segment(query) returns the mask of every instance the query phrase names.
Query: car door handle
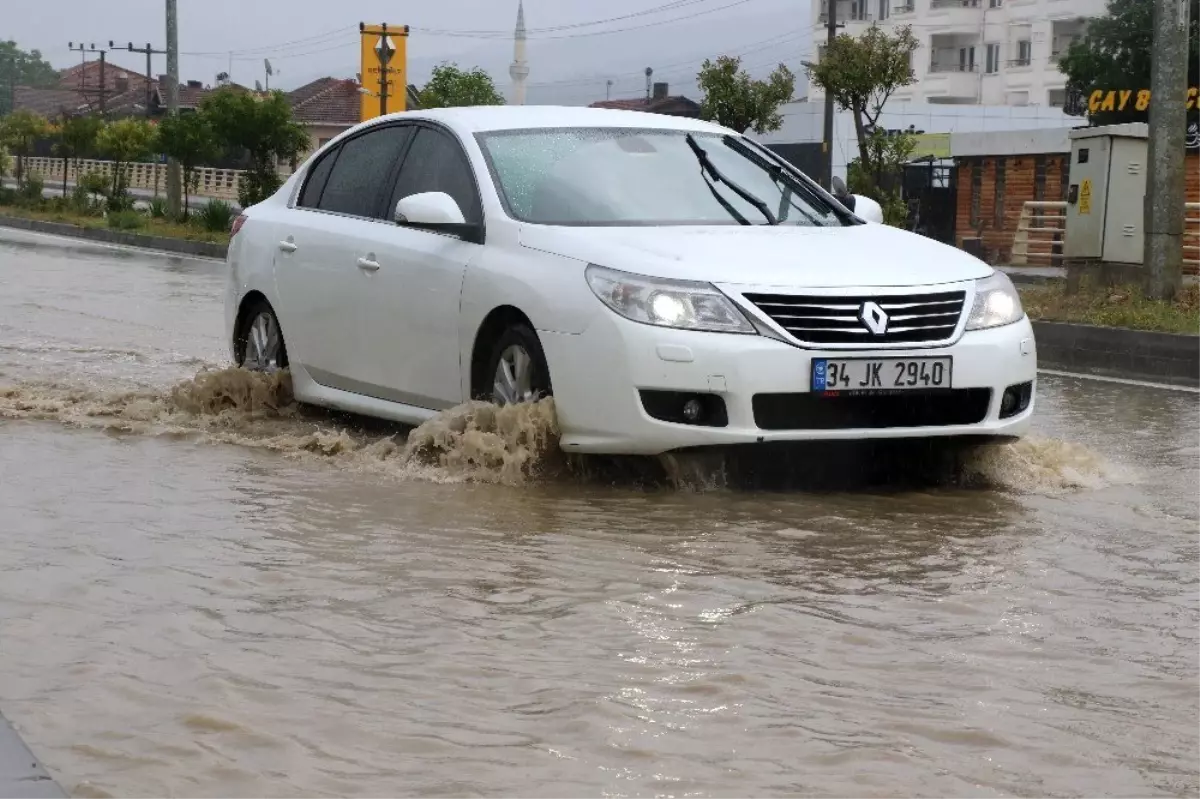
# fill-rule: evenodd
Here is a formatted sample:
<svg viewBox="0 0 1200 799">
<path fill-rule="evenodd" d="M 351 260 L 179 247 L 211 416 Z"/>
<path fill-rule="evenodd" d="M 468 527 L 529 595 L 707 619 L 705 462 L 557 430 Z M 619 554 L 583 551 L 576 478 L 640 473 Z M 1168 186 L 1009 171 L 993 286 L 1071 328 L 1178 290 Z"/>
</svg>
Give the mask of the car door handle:
<svg viewBox="0 0 1200 799">
<path fill-rule="evenodd" d="M 295 252 L 299 247 L 293 242 L 285 240 L 279 242 L 278 246 L 281 251 L 289 253 Z"/>
<path fill-rule="evenodd" d="M 380 264 L 376 261 L 361 257 L 357 259 L 357 266 L 361 269 L 372 272 L 376 271 L 380 269 Z"/>
</svg>

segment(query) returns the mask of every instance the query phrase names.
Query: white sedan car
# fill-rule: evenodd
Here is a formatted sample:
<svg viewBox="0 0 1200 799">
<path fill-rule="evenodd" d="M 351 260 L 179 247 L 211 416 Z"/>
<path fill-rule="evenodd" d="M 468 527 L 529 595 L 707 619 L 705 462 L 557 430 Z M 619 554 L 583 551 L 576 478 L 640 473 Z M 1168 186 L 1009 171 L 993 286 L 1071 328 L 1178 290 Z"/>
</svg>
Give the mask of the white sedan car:
<svg viewBox="0 0 1200 799">
<path fill-rule="evenodd" d="M 775 154 L 738 133 L 711 123 L 628 111 L 551 107 L 481 107 L 398 113 L 359 124 L 320 148 L 274 195 L 238 217 L 230 247 L 226 323 L 234 361 L 250 369 L 290 368 L 297 400 L 415 425 L 470 398 L 512 403 L 553 395 L 565 451 L 653 455 L 682 448 L 801 440 L 1020 436 L 1033 414 L 1036 356 L 1033 331 L 1009 278 L 961 250 L 883 224 L 878 204 L 856 197 L 859 216 Z"/>
</svg>

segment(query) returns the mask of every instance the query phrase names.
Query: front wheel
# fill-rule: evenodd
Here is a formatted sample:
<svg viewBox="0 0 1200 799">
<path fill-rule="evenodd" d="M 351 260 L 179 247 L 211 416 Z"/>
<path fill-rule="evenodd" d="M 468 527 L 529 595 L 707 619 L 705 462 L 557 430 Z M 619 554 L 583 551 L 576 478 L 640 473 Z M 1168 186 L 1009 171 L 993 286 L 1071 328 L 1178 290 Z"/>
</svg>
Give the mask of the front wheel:
<svg viewBox="0 0 1200 799">
<path fill-rule="evenodd" d="M 488 374 L 492 382 L 490 394 L 485 391 L 485 395 L 499 406 L 533 401 L 552 395 L 552 388 L 545 356 L 536 333 L 526 325 L 516 325 L 507 329 L 496 342 L 489 360 Z"/>
<path fill-rule="evenodd" d="M 238 365 L 251 371 L 272 372 L 286 368 L 288 364 L 286 346 L 278 320 L 272 308 L 264 302 L 248 310 L 245 316 L 237 342 Z"/>
</svg>

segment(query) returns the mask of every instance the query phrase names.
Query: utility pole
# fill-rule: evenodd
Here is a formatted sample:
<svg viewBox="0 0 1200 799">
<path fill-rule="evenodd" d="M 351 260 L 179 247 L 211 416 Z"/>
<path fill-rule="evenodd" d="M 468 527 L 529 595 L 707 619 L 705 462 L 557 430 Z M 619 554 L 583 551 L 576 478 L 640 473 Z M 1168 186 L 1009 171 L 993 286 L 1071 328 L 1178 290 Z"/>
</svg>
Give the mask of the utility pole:
<svg viewBox="0 0 1200 799">
<path fill-rule="evenodd" d="M 1152 0 L 1153 34 L 1149 121 L 1147 189 L 1146 193 L 1144 261 L 1145 277 L 1144 291 L 1148 298 L 1169 300 L 1175 297 L 1182 283 L 1183 234 L 1185 211 L 1185 158 L 1186 112 L 1184 99 L 1187 88 L 1189 0 Z"/>
<path fill-rule="evenodd" d="M 130 52 L 141 53 L 146 56 L 145 95 L 146 95 L 145 106 L 145 115 L 149 120 L 152 116 L 152 85 L 153 81 L 152 62 L 152 55 L 159 54 L 166 54 L 165 50 L 155 50 L 148 42 L 144 48 L 135 48 L 131 42 L 129 42 L 126 49 Z M 112 49 L 116 49 L 115 44 L 111 40 L 108 45 Z"/>
<path fill-rule="evenodd" d="M 823 148 L 824 160 L 822 167 L 821 185 L 828 190 L 832 187 L 834 122 L 835 109 L 833 95 L 826 89 L 824 100 L 824 115 Z M 823 0 L 826 4 L 827 26 L 826 57 L 828 55 L 837 35 L 837 0 Z"/>
<path fill-rule="evenodd" d="M 177 0 L 166 0 L 166 38 L 167 60 L 167 79 L 166 94 L 168 115 L 173 116 L 178 115 L 178 100 L 179 74 L 178 57 L 179 53 Z M 166 187 L 168 211 L 172 218 L 178 219 L 181 213 L 182 181 L 180 166 L 177 160 L 173 158 L 168 160 L 167 183 Z"/>
<path fill-rule="evenodd" d="M 76 46 L 74 42 L 69 42 L 69 50 L 77 50 L 83 54 L 83 63 L 86 64 L 86 52 L 98 53 L 100 62 L 99 81 L 98 110 L 101 117 L 105 116 L 107 91 L 106 76 L 106 50 L 96 48 L 94 44 L 85 45 L 81 42 Z M 81 93 L 87 94 L 85 75 L 81 71 Z"/>
</svg>

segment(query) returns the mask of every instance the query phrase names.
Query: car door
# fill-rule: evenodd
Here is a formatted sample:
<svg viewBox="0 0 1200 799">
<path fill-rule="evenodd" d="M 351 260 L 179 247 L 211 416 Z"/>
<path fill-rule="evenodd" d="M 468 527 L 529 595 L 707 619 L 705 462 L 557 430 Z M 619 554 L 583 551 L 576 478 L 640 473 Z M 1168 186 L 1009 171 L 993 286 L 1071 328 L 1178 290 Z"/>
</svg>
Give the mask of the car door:
<svg viewBox="0 0 1200 799">
<path fill-rule="evenodd" d="M 288 312 L 284 323 L 291 360 L 305 368 L 317 383 L 348 391 L 366 393 L 375 354 L 372 341 L 363 335 L 363 307 L 370 297 L 374 249 L 363 245 L 384 228 L 380 206 L 392 188 L 390 181 L 411 131 L 394 125 L 374 126 L 342 143 L 314 164 L 280 234 L 280 253 L 276 260 L 276 287 Z"/>
<path fill-rule="evenodd" d="M 371 277 L 375 289 L 365 310 L 366 338 L 383 343 L 375 349 L 375 379 L 400 402 L 439 411 L 464 401 L 459 361 L 458 318 L 462 283 L 467 266 L 481 251 L 482 245 L 448 234 L 415 229 L 393 223 L 377 246 L 379 268 Z M 476 178 L 461 143 L 453 134 L 438 127 L 413 124 L 414 135 L 399 170 L 386 205 L 390 216 L 400 198 L 423 192 L 442 191 L 454 198 L 469 223 L 482 223 L 482 209 Z"/>
</svg>

